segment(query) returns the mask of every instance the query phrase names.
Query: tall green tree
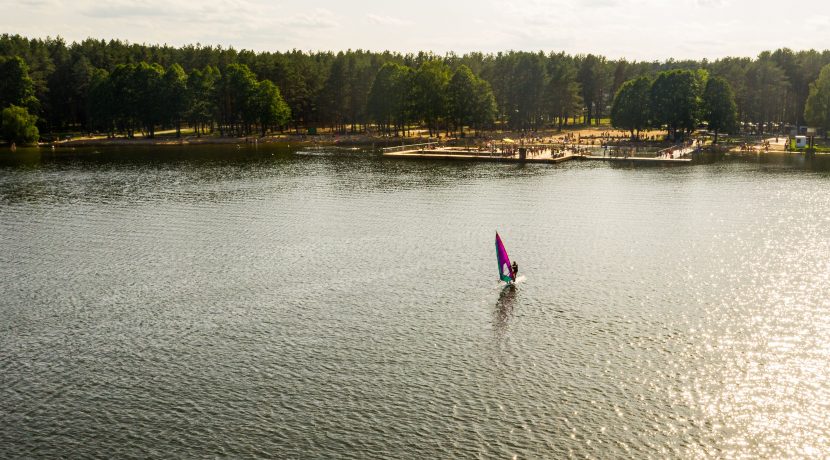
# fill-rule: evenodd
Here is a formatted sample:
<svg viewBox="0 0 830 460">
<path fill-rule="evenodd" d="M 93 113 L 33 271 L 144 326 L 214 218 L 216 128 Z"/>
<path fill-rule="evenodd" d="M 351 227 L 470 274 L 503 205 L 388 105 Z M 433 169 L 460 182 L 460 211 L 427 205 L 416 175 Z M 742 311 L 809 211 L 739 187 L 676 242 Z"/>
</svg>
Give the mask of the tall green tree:
<svg viewBox="0 0 830 460">
<path fill-rule="evenodd" d="M 107 100 L 98 100 L 94 104 L 101 104 L 109 102 L 109 110 L 115 130 L 126 133 L 129 138 L 133 138 L 136 127 L 139 123 L 138 106 L 142 95 L 137 88 L 137 82 L 134 77 L 135 65 L 131 64 L 118 64 L 107 78 L 108 92 L 101 91 L 99 96 L 106 96 Z"/>
<path fill-rule="evenodd" d="M 372 86 L 367 103 L 367 110 L 372 120 L 379 125 L 381 131 L 388 135 L 394 131 L 395 135 L 406 126 L 412 116 L 412 99 L 413 71 L 409 67 L 393 62 L 387 62 L 379 69 Z"/>
<path fill-rule="evenodd" d="M 92 77 L 95 70 L 86 56 L 78 55 L 63 47 L 54 50 L 55 70 L 47 79 L 48 87 L 48 96 L 43 105 L 43 112 L 46 123 L 50 129 L 65 128 L 88 129 L 87 99 L 89 94 Z"/>
<path fill-rule="evenodd" d="M 220 74 L 217 68 L 210 66 L 206 66 L 203 70 L 195 69 L 188 75 L 187 86 L 187 106 L 186 115 L 198 137 L 204 133 L 207 126 L 212 126 L 212 121 L 217 109 L 215 93 L 217 81 L 219 80 Z"/>
<path fill-rule="evenodd" d="M 482 77 L 489 82 L 496 100 L 498 113 L 497 118 L 502 122 L 506 121 L 509 113 L 516 109 L 511 108 L 513 104 L 510 98 L 512 90 L 511 76 L 512 72 L 514 57 L 511 53 L 504 53 L 500 52 L 485 60 L 484 67 L 482 71 Z"/>
<path fill-rule="evenodd" d="M 394 94 L 397 74 L 402 66 L 398 64 L 389 62 L 383 65 L 379 70 L 374 80 L 367 103 L 367 109 L 370 117 L 380 128 L 384 133 L 389 134 L 395 118 L 394 103 Z"/>
<path fill-rule="evenodd" d="M 147 137 L 154 138 L 156 127 L 165 121 L 165 99 L 166 93 L 164 83 L 164 69 L 158 64 L 151 64 L 143 61 L 133 67 L 131 82 L 133 94 L 137 97 L 136 116 L 145 131 Z"/>
<path fill-rule="evenodd" d="M 746 82 L 748 94 L 747 107 L 747 118 L 756 125 L 759 133 L 769 132 L 777 124 L 785 121 L 784 115 L 787 102 L 786 96 L 791 86 L 784 71 L 771 57 L 770 52 L 764 52 L 753 62 L 748 67 L 746 75 Z"/>
<path fill-rule="evenodd" d="M 103 69 L 94 69 L 90 81 L 86 104 L 88 127 L 91 130 L 97 130 L 104 131 L 110 138 L 114 133 L 115 107 L 114 94 L 112 82 L 107 71 Z"/>
<path fill-rule="evenodd" d="M 15 105 L 21 107 L 25 107 L 31 110 L 37 110 L 38 102 L 35 97 L 34 86 L 33 82 L 29 75 L 28 66 L 24 60 L 16 55 L 12 57 L 0 60 L 0 109 L 11 105 Z"/>
<path fill-rule="evenodd" d="M 703 118 L 708 124 L 709 129 L 715 132 L 714 144 L 717 144 L 719 133 L 725 131 L 734 131 L 737 127 L 737 110 L 734 95 L 731 88 L 726 80 L 720 77 L 710 77 L 707 82 L 702 96 L 703 112 Z"/>
<path fill-rule="evenodd" d="M 572 59 L 563 53 L 550 55 L 548 69 L 549 80 L 546 97 L 546 103 L 548 111 L 551 117 L 556 119 L 560 132 L 569 117 L 577 115 L 582 106 L 581 90 L 576 78 L 577 74 L 576 66 Z"/>
<path fill-rule="evenodd" d="M 356 133 L 360 125 L 365 126 L 368 122 L 367 104 L 369 95 L 373 82 L 378 70 L 382 64 L 383 58 L 361 50 L 354 52 L 349 62 L 348 70 L 350 94 L 347 106 L 347 120 L 351 126 L 351 132 Z"/>
<path fill-rule="evenodd" d="M 464 126 L 472 123 L 476 107 L 476 102 L 477 78 L 467 66 L 463 64 L 457 68 L 450 81 L 447 88 L 448 106 L 449 115 L 453 123 L 463 136 L 464 132 Z"/>
<path fill-rule="evenodd" d="M 112 83 L 106 70 L 102 69 L 94 69 L 89 84 L 89 92 L 87 96 L 86 107 L 87 118 L 90 131 L 102 131 L 106 133 L 108 138 L 113 135 L 115 115 L 113 112 L 113 94 Z"/>
<path fill-rule="evenodd" d="M 584 105 L 586 110 L 585 123 L 590 124 L 595 117 L 598 124 L 598 114 L 601 112 L 602 98 L 605 58 L 589 54 L 582 59 L 580 65 L 577 78 L 581 86 Z"/>
<path fill-rule="evenodd" d="M 71 79 L 70 77 L 72 91 L 69 96 L 67 119 L 61 123 L 62 120 L 55 120 L 56 124 L 76 124 L 88 129 L 88 114 L 87 109 L 90 86 L 98 69 L 94 68 L 86 57 L 82 56 L 74 61 L 70 69 Z M 50 86 L 50 100 L 51 98 L 51 88 Z"/>
<path fill-rule="evenodd" d="M 450 68 L 438 59 L 426 61 L 419 67 L 414 76 L 413 87 L 413 93 L 414 109 L 417 116 L 426 123 L 430 136 L 438 133 L 440 121 L 445 118 L 448 111 L 447 89 L 450 78 Z"/>
<path fill-rule="evenodd" d="M 126 132 L 129 137 L 133 138 L 136 128 L 144 131 L 147 137 L 154 138 L 156 126 L 164 121 L 165 110 L 164 105 L 165 92 L 163 82 L 164 70 L 159 64 L 151 64 L 143 61 L 138 64 L 118 65 L 108 77 L 108 91 L 102 92 L 101 96 L 106 95 L 112 106 L 112 113 L 117 129 Z"/>
<path fill-rule="evenodd" d="M 807 99 L 810 93 L 810 85 L 817 80 L 823 67 L 830 63 L 830 59 L 825 60 L 822 53 L 813 49 L 805 51 L 799 51 L 796 55 L 796 62 L 798 66 L 799 82 L 801 86 L 797 92 L 796 97 L 796 110 L 799 111 L 799 103 L 801 110 L 797 113 L 805 122 L 805 108 Z M 830 58 L 830 52 L 825 52 L 828 58 Z"/>
<path fill-rule="evenodd" d="M 254 105 L 261 131 L 262 136 L 265 136 L 269 127 L 282 127 L 290 120 L 290 109 L 283 99 L 279 89 L 269 80 L 265 80 L 258 83 L 254 99 Z"/>
<path fill-rule="evenodd" d="M 808 98 L 805 107 L 805 118 L 812 126 L 822 128 L 826 138 L 830 129 L 830 65 L 826 65 L 821 71 L 816 81 L 811 84 Z"/>
<path fill-rule="evenodd" d="M 168 67 L 164 74 L 162 85 L 162 91 L 163 95 L 162 108 L 167 123 L 172 124 L 175 128 L 177 137 L 181 137 L 181 124 L 183 119 L 186 115 L 188 99 L 187 82 L 187 76 L 182 67 L 178 64 L 174 63 Z"/>
<path fill-rule="evenodd" d="M 253 101 L 257 86 L 256 77 L 246 65 L 230 64 L 225 68 L 217 85 L 216 93 L 218 110 L 220 115 L 220 132 L 240 136 L 250 133 L 252 124 L 256 121 L 257 115 Z"/>
<path fill-rule="evenodd" d="M 464 126 L 472 126 L 477 131 L 492 124 L 495 120 L 496 112 L 496 102 L 489 84 L 475 75 L 470 68 L 463 64 L 456 69 L 448 85 L 448 94 L 449 114 L 453 124 L 464 136 Z"/>
<path fill-rule="evenodd" d="M 630 131 L 632 139 L 637 139 L 641 130 L 648 128 L 651 120 L 650 93 L 652 83 L 648 77 L 640 77 L 633 80 L 629 80 L 621 85 L 615 96 L 611 111 L 611 124 L 616 128 Z"/>
<path fill-rule="evenodd" d="M 512 127 L 516 129 L 538 129 L 541 125 L 545 110 L 544 106 L 547 77 L 547 72 L 544 55 L 540 53 L 518 53 L 515 58 L 512 69 L 508 102 L 508 118 Z"/>
<path fill-rule="evenodd" d="M 804 77 L 797 61 L 796 55 L 790 48 L 782 48 L 776 50 L 769 54 L 770 61 L 775 63 L 783 72 L 788 85 L 782 95 L 780 104 L 781 110 L 780 114 L 781 122 L 790 122 L 796 125 L 803 124 L 804 104 L 808 90 L 808 82 L 803 80 Z M 804 92 L 804 96 L 800 95 Z"/>
<path fill-rule="evenodd" d="M 328 75 L 318 97 L 318 103 L 322 113 L 322 121 L 331 125 L 334 130 L 345 134 L 349 112 L 351 92 L 350 59 L 344 52 L 339 52 L 331 64 Z"/>
<path fill-rule="evenodd" d="M 716 61 L 708 67 L 712 76 L 724 78 L 728 83 L 734 94 L 736 104 L 738 121 L 747 121 L 748 101 L 750 96 L 747 84 L 747 70 L 752 60 L 748 58 L 725 58 Z"/>
<path fill-rule="evenodd" d="M 694 129 L 699 118 L 701 87 L 696 73 L 689 70 L 673 70 L 659 73 L 652 85 L 650 92 L 650 104 L 653 121 L 656 126 L 665 126 L 667 130 L 674 140 L 678 140 L 681 134 L 688 133 Z"/>
<path fill-rule="evenodd" d="M 477 133 L 481 130 L 492 126 L 496 119 L 497 109 L 497 104 L 493 92 L 489 83 L 485 80 L 476 77 L 474 89 L 474 101 L 472 108 L 471 122 Z"/>
</svg>

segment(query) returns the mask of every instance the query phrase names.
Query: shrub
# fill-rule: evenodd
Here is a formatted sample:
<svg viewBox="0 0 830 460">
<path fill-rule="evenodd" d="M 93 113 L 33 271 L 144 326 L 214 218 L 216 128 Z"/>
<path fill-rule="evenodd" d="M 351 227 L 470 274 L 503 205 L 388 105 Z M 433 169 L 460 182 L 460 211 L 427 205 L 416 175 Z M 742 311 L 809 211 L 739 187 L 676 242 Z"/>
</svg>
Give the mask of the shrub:
<svg viewBox="0 0 830 460">
<path fill-rule="evenodd" d="M 39 137 L 39 133 L 36 125 L 37 117 L 29 114 L 25 108 L 12 105 L 3 110 L 0 119 L 0 132 L 3 138 L 10 143 L 29 144 L 36 143 Z"/>
</svg>

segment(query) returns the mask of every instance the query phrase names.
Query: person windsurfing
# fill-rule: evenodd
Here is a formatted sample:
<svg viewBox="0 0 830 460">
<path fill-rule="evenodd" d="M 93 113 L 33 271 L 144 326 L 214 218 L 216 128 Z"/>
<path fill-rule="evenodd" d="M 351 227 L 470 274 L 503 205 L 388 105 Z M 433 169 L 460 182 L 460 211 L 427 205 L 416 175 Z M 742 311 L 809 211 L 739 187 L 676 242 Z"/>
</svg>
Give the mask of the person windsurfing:
<svg viewBox="0 0 830 460">
<path fill-rule="evenodd" d="M 515 283 L 515 279 L 516 280 L 518 272 L 518 265 L 516 261 L 514 260 L 512 263 L 512 278 Z"/>
</svg>

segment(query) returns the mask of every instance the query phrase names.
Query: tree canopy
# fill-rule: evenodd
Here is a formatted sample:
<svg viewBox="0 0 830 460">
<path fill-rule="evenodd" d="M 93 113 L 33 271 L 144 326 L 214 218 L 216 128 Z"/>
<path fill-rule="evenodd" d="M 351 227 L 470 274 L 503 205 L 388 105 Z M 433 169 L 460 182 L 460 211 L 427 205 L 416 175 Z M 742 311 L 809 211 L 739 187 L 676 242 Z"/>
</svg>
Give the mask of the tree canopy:
<svg viewBox="0 0 830 460">
<path fill-rule="evenodd" d="M 714 143 L 718 142 L 718 134 L 725 131 L 729 132 L 737 129 L 737 110 L 734 95 L 728 82 L 723 77 L 713 77 L 708 79 L 702 97 L 702 114 L 703 118 L 707 123 L 709 129 L 715 132 Z"/>
<path fill-rule="evenodd" d="M 431 136 L 438 132 L 441 119 L 447 115 L 449 105 L 447 89 L 450 81 L 450 68 L 444 63 L 438 59 L 425 61 L 415 72 L 413 83 L 413 104 L 416 112 L 425 123 Z"/>
<path fill-rule="evenodd" d="M 668 131 L 674 139 L 678 139 L 679 135 L 693 131 L 699 119 L 701 88 L 697 73 L 687 70 L 673 70 L 660 73 L 652 84 L 650 94 L 650 104 L 653 122 L 655 126 L 665 126 Z"/>
<path fill-rule="evenodd" d="M 825 137 L 830 129 L 830 65 L 826 65 L 821 71 L 817 80 L 810 85 L 809 94 L 805 106 L 805 118 L 813 126 L 822 128 L 825 133 Z"/>
<path fill-rule="evenodd" d="M 34 95 L 34 84 L 32 80 L 29 76 L 28 66 L 24 60 L 18 56 L 14 56 L 6 58 L 0 58 L 0 108 L 12 105 L 33 109 L 37 109 L 37 101 Z"/>
<path fill-rule="evenodd" d="M 3 109 L 0 115 L 0 132 L 2 132 L 3 139 L 10 143 L 31 144 L 37 142 L 39 135 L 38 129 L 35 125 L 36 117 L 29 114 L 25 108 L 11 105 Z"/>
<path fill-rule="evenodd" d="M 397 136 L 398 130 L 403 130 L 410 119 L 413 110 L 412 103 L 412 86 L 413 72 L 411 68 L 394 62 L 387 62 L 380 68 L 371 88 L 367 103 L 367 109 L 370 119 L 377 123 L 383 133 L 390 134 L 394 132 Z"/>
<path fill-rule="evenodd" d="M 475 52 L 464 54 L 401 53 L 352 50 L 337 52 L 260 52 L 202 45 L 175 47 L 89 39 L 68 44 L 60 38 L 32 39 L 3 33 L 0 38 L 0 109 L 13 104 L 36 116 L 41 133 L 72 130 L 134 136 L 137 132 L 152 137 L 159 128 L 178 130 L 185 124 L 199 134 L 215 130 L 224 135 L 243 135 L 276 129 L 328 127 L 339 133 L 374 130 L 393 136 L 414 127 L 425 127 L 433 136 L 440 131 L 494 126 L 522 130 L 598 122 L 614 108 L 614 101 L 625 82 L 644 76 L 654 81 L 650 90 L 651 118 L 677 136 L 688 132 L 706 116 L 701 111 L 707 78 L 721 77 L 733 90 L 737 121 L 758 132 L 780 131 L 806 122 L 808 98 L 823 66 L 830 64 L 830 51 L 795 51 L 784 48 L 761 53 L 755 58 L 729 57 L 713 61 L 673 60 L 649 62 L 608 59 L 602 56 L 515 51 L 491 54 Z M 288 109 L 288 120 L 273 123 L 257 109 L 261 82 L 271 81 Z"/>
<path fill-rule="evenodd" d="M 462 65 L 457 68 L 448 85 L 448 114 L 456 128 L 463 134 L 465 125 L 479 129 L 491 123 L 495 117 L 495 100 L 489 85 L 483 80 L 475 76 L 468 66 Z"/>
<path fill-rule="evenodd" d="M 651 119 L 650 93 L 652 82 L 648 77 L 638 77 L 638 78 L 624 82 L 616 93 L 611 110 L 611 122 L 614 127 L 630 131 L 633 138 L 638 137 L 640 131 L 650 127 Z"/>
</svg>

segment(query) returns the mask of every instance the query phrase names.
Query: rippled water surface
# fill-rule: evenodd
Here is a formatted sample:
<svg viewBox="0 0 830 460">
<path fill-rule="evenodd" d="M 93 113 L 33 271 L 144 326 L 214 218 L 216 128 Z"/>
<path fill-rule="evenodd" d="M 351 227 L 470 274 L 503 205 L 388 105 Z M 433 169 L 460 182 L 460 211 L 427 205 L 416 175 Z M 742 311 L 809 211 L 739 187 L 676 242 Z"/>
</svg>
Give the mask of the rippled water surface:
<svg viewBox="0 0 830 460">
<path fill-rule="evenodd" d="M 827 457 L 830 447 L 830 176 L 809 169 L 742 163 L 674 168 L 614 168 L 603 164 L 519 165 L 386 160 L 367 153 L 214 147 L 3 154 L 0 177 L 0 457 L 108 456 L 117 457 L 430 458 L 649 457 Z M 525 278 L 514 290 L 498 286 L 493 241 L 497 229 Z"/>
</svg>

